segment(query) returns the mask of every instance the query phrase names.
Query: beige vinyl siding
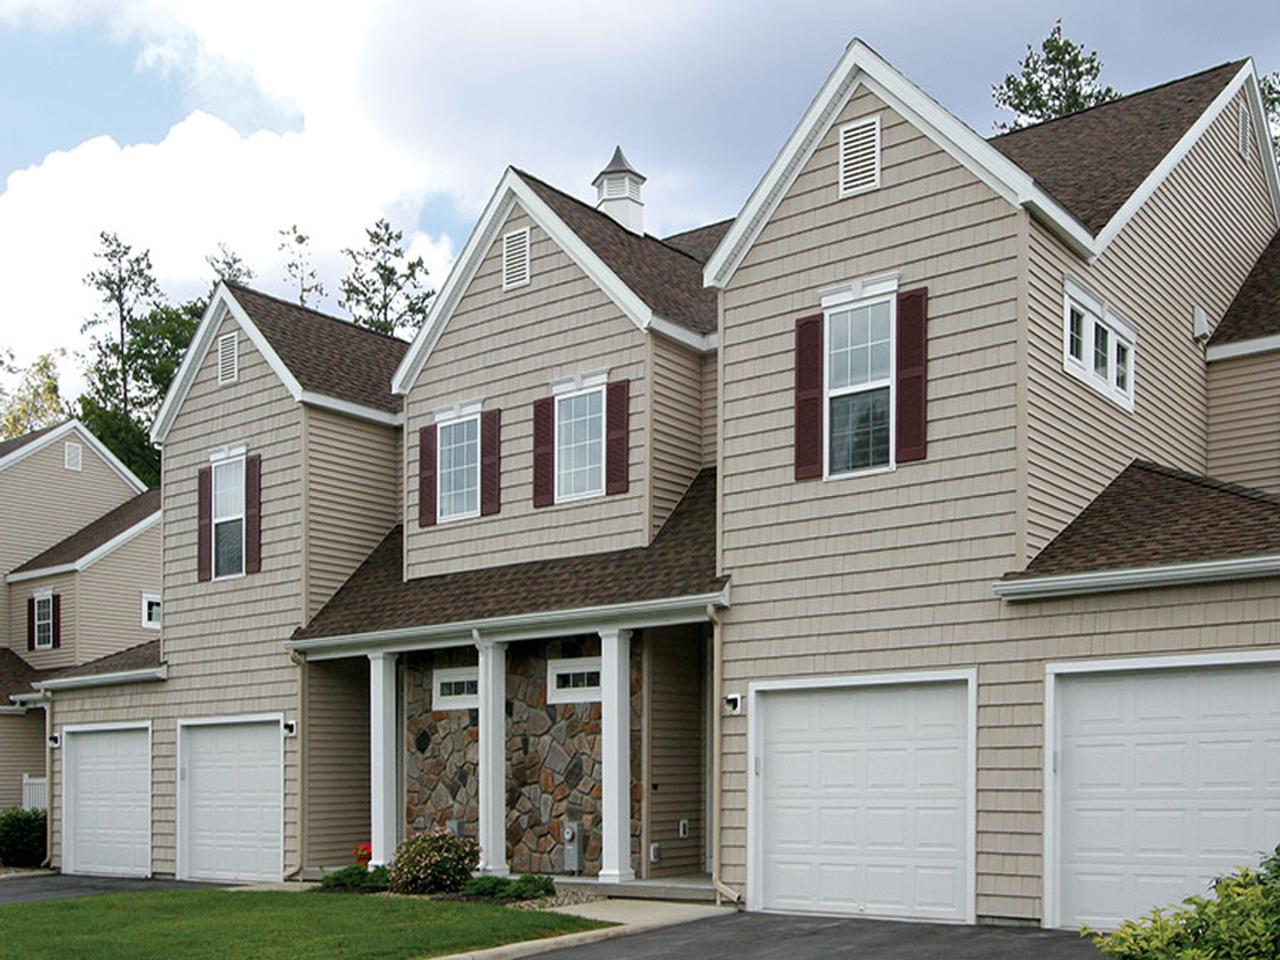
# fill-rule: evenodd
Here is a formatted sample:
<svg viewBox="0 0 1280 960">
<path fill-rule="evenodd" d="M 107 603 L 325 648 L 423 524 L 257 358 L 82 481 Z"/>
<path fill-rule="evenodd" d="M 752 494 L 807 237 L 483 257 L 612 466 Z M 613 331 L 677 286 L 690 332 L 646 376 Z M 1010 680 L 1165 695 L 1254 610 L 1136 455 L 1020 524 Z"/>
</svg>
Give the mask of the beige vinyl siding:
<svg viewBox="0 0 1280 960">
<path fill-rule="evenodd" d="M 355 846 L 369 841 L 370 819 L 369 671 L 367 657 L 310 663 L 307 667 L 304 725 L 306 777 L 305 784 L 305 866 L 312 871 L 352 863 Z"/>
<path fill-rule="evenodd" d="M 6 584 L 4 575 L 132 497 L 137 493 L 84 439 L 73 434 L 65 438 L 80 443 L 82 450 L 82 471 L 69 471 L 64 468 L 64 439 L 55 440 L 0 471 L 0 584 L 0 630 L 7 630 L 11 621 L 8 598 L 11 590 L 18 591 L 20 586 Z M 12 649 L 25 652 L 25 624 L 21 633 L 0 636 Z"/>
<path fill-rule="evenodd" d="M 81 663 L 156 639 L 160 632 L 142 626 L 142 593 L 161 595 L 162 523 L 157 523 L 78 574 L 77 661 Z"/>
<path fill-rule="evenodd" d="M 674 509 L 701 467 L 703 438 L 702 359 L 699 353 L 663 336 L 654 335 L 649 338 L 652 350 L 651 363 L 653 390 L 652 421 L 652 531 L 656 534 Z"/>
<path fill-rule="evenodd" d="M 1036 223 L 1030 237 L 1028 370 L 1029 398 L 1027 452 L 1028 508 L 1025 561 L 1053 538 L 1134 456 L 1201 473 L 1206 470 L 1207 409 L 1204 349 L 1192 337 L 1193 308 L 1200 304 L 1216 324 L 1276 228 L 1257 152 L 1245 161 L 1236 150 L 1236 107 L 1229 105 L 1094 264 L 1084 264 Z M 1110 302 L 1136 332 L 1135 411 L 1130 414 L 1064 371 L 1062 331 L 1065 277 L 1071 276 Z"/>
<path fill-rule="evenodd" d="M 306 554 L 308 617 L 314 615 L 397 523 L 397 475 L 401 440 L 398 428 L 378 425 L 315 407 L 305 407 Z"/>
<path fill-rule="evenodd" d="M 701 466 L 706 467 L 715 467 L 717 458 L 718 384 L 718 352 L 712 351 L 701 356 L 702 444 Z"/>
<path fill-rule="evenodd" d="M 1214 362 L 1208 365 L 1208 474 L 1220 479 L 1280 494 L 1280 353 L 1270 352 Z"/>
<path fill-rule="evenodd" d="M 45 744 L 45 714 L 43 709 L 32 709 L 21 715 L 0 714 L 0 812 L 22 804 L 22 779 L 24 774 L 34 777 L 45 776 L 46 749 Z"/>
<path fill-rule="evenodd" d="M 518 207 L 503 226 L 406 400 L 405 453 L 405 571 L 410 579 L 455 571 L 639 546 L 647 544 L 650 526 L 647 510 L 647 435 L 649 392 L 645 381 L 646 337 L 571 259 Z M 626 495 L 605 496 L 537 509 L 532 507 L 532 403 L 551 394 L 554 381 L 607 369 L 610 379 L 630 378 L 630 487 Z M 418 527 L 418 432 L 432 422 L 435 411 L 482 400 L 485 409 L 501 408 L 501 511 L 499 515 Z M 531 227 L 531 283 L 504 293 L 500 278 L 502 233 L 521 227 Z"/>
<path fill-rule="evenodd" d="M 219 387 L 213 350 L 204 360 L 175 419 L 163 450 L 163 641 L 169 676 L 164 682 L 60 692 L 54 702 L 54 727 L 91 722 L 152 721 L 153 871 L 161 876 L 174 873 L 176 841 L 176 726 L 179 719 L 278 713 L 296 719 L 299 707 L 299 670 L 284 649 L 284 642 L 303 621 L 301 490 L 302 412 L 246 336 L 240 336 L 239 381 Z M 197 475 L 216 448 L 242 443 L 262 460 L 262 572 L 215 582 L 197 582 Z M 284 740 L 284 857 L 286 873 L 299 867 L 299 738 Z M 55 750 L 53 766 L 53 859 L 60 863 L 61 824 L 60 756 Z M 235 322 L 226 320 L 217 335 L 233 330 Z"/>
<path fill-rule="evenodd" d="M 89 660 L 77 651 L 79 633 L 78 620 L 80 605 L 78 597 L 82 584 L 78 581 L 76 573 L 63 573 L 10 584 L 12 601 L 10 606 L 9 629 L 12 637 L 21 639 L 20 654 L 30 665 L 41 670 L 66 667 Z M 31 651 L 27 649 L 27 630 L 28 600 L 36 594 L 48 589 L 60 597 L 60 643 L 57 649 Z"/>
<path fill-rule="evenodd" d="M 745 694 L 750 680 L 974 663 L 1002 615 L 990 585 L 1014 563 L 1016 535 L 1016 412 L 1019 234 L 1022 215 L 874 96 L 860 89 L 822 140 L 723 293 L 721 430 L 722 565 L 732 577 L 733 603 L 723 616 L 724 692 Z M 821 291 L 837 283 L 899 271 L 901 289 L 928 288 L 928 458 L 879 475 L 799 482 L 793 479 L 794 320 L 819 312 Z M 983 776 L 978 796 L 979 914 L 1029 918 L 1035 915 L 1039 859 L 1030 844 L 1011 849 L 1006 821 L 1038 817 L 1038 799 L 1019 770 L 1012 795 L 1003 775 Z M 722 832 L 723 879 L 740 888 L 746 880 L 746 717 L 723 719 Z M 873 112 L 881 116 L 883 145 L 882 187 L 843 201 L 837 198 L 837 127 Z M 1023 712 L 987 710 L 979 736 L 984 764 L 1001 768 L 1002 726 Z M 1021 894 L 1007 902 L 989 895 L 1011 881 Z"/>
</svg>

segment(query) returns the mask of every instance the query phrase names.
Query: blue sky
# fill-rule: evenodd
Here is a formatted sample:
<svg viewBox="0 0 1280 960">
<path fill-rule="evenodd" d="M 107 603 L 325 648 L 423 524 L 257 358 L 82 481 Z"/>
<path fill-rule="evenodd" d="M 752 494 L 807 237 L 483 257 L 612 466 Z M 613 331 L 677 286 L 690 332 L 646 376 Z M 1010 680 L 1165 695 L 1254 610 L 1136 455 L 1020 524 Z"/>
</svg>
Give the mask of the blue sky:
<svg viewBox="0 0 1280 960">
<path fill-rule="evenodd" d="M 174 298 L 205 287 L 204 254 L 226 241 L 258 269 L 261 286 L 282 290 L 274 230 L 294 221 L 313 234 L 318 264 L 332 288 L 343 269 L 340 248 L 360 243 L 362 226 L 385 214 L 405 230 L 439 282 L 506 163 L 517 163 L 582 196 L 617 141 L 646 175 L 649 228 L 665 233 L 735 213 L 851 37 L 858 35 L 979 132 L 989 132 L 995 116 L 989 89 L 1032 42 L 1041 40 L 1063 7 L 1037 2 L 705 2 L 653 0 L 642 7 L 565 0 L 552 4 L 386 2 L 342 5 L 180 0 L 0 0 L 0 262 L 0 293 L 14 315 L 41 317 L 39 324 L 5 325 L 0 341 L 23 361 L 47 349 L 80 350 L 79 324 L 94 306 L 80 284 L 101 228 L 151 249 L 162 284 Z M 1112 2 L 1072 3 L 1064 18 L 1066 34 L 1100 50 L 1106 83 L 1131 91 L 1248 54 L 1263 72 L 1280 69 L 1280 22 L 1273 3 Z M 73 393 L 78 383 L 75 360 L 64 360 L 64 382 Z"/>
</svg>

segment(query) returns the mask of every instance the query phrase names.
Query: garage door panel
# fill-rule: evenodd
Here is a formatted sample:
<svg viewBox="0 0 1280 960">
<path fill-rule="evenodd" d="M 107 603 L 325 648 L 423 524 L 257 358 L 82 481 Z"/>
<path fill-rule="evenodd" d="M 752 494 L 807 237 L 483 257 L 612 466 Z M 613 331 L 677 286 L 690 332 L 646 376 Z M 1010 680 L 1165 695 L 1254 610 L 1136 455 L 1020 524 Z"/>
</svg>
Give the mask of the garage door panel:
<svg viewBox="0 0 1280 960">
<path fill-rule="evenodd" d="M 142 877 L 150 875 L 150 738 L 146 729 L 74 731 L 67 734 L 67 834 L 64 838 L 64 869 L 77 874 Z"/>
</svg>

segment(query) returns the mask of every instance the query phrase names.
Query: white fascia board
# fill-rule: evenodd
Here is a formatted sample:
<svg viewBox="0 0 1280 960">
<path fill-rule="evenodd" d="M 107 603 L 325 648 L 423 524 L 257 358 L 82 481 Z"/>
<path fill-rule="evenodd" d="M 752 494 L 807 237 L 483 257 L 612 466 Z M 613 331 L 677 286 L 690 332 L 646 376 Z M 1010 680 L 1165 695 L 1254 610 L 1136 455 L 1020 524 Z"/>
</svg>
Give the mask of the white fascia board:
<svg viewBox="0 0 1280 960">
<path fill-rule="evenodd" d="M 158 510 L 136 524 L 85 554 L 73 563 L 8 574 L 5 579 L 9 583 L 15 583 L 63 573 L 83 571 L 101 559 L 135 538 L 162 520 L 162 511 Z"/>
<path fill-rule="evenodd" d="M 110 467 L 131 487 L 138 493 L 144 492 L 149 488 L 107 448 L 102 442 L 77 419 L 73 419 L 66 422 L 48 433 L 25 445 L 0 460 L 0 471 L 39 451 L 48 445 L 62 439 L 73 433 L 92 448 L 105 463 Z"/>
<path fill-rule="evenodd" d="M 718 337 L 717 333 L 699 334 L 689 329 L 653 314 L 650 321 L 649 330 L 703 353 L 715 350 L 718 346 Z"/>
<path fill-rule="evenodd" d="M 1235 559 L 1029 578 L 995 582 L 994 591 L 1001 598 L 1011 602 L 1150 588 L 1280 576 L 1280 554 Z"/>
<path fill-rule="evenodd" d="M 303 390 L 297 399 L 303 404 L 325 409 L 356 418 L 379 424 L 397 427 L 403 425 L 403 413 L 391 412 L 345 400 L 312 391 Z"/>
<path fill-rule="evenodd" d="M 1206 360 L 1210 362 L 1280 350 L 1280 334 L 1263 337 L 1214 345 L 1209 345 L 1206 349 Z"/>
<path fill-rule="evenodd" d="M 167 664 L 162 664 L 156 667 L 94 675 L 51 679 L 31 684 L 35 689 L 42 692 L 51 692 L 100 686 L 121 685 L 164 680 L 167 678 Z"/>
</svg>

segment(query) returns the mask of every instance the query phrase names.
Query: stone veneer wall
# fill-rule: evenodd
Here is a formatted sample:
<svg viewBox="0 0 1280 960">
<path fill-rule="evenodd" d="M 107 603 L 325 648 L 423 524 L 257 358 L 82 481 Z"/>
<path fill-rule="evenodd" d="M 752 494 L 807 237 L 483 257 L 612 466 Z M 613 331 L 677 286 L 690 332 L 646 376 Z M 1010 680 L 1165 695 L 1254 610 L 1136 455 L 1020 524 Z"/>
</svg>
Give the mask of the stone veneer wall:
<svg viewBox="0 0 1280 960">
<path fill-rule="evenodd" d="M 600 703 L 550 704 L 546 702 L 547 659 L 600 655 L 599 637 L 592 636 L 510 644 L 507 653 L 507 857 L 513 872 L 563 872 L 563 824 L 571 820 L 582 824 L 583 874 L 595 875 L 600 869 L 602 839 L 601 824 Z M 474 665 L 475 650 L 463 649 L 415 655 L 407 659 L 405 680 L 406 758 L 406 811 L 408 834 L 444 827 L 448 820 L 460 820 L 466 836 L 478 835 L 478 719 L 476 710 L 431 711 L 431 668 Z M 633 637 L 631 662 L 632 862 L 638 871 L 640 862 L 642 734 L 641 634 Z"/>
</svg>

